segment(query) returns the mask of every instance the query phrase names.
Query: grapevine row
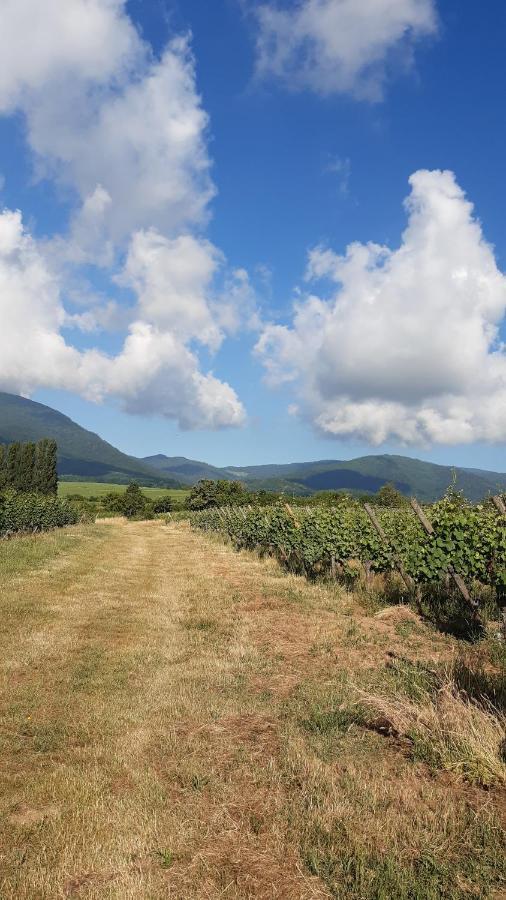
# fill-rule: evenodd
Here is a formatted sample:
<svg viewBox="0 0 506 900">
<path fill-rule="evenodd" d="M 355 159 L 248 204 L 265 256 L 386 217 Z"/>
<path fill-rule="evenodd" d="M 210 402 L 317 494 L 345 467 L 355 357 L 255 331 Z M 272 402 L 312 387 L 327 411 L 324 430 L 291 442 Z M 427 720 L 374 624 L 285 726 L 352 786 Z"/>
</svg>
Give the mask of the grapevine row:
<svg viewBox="0 0 506 900">
<path fill-rule="evenodd" d="M 0 496 L 0 537 L 4 537 L 18 533 L 32 533 L 75 524 L 79 521 L 79 513 L 70 503 L 55 496 L 45 496 L 40 494 L 23 492 L 19 493 L 9 491 Z"/>
<path fill-rule="evenodd" d="M 500 515 L 491 503 L 478 506 L 467 505 L 459 498 L 449 497 L 424 510 L 435 531 L 433 535 L 427 534 L 411 507 L 377 510 L 377 517 L 387 541 L 380 537 L 363 506 L 358 502 L 341 503 L 332 508 L 322 507 L 297 508 L 293 511 L 283 505 L 266 508 L 230 507 L 226 509 L 210 509 L 193 515 L 192 522 L 194 527 L 227 535 L 236 547 L 274 553 L 284 562 L 312 577 L 320 574 L 335 573 L 337 566 L 345 571 L 351 560 L 358 560 L 375 572 L 381 573 L 397 568 L 400 560 L 406 573 L 418 584 L 439 583 L 451 568 L 469 582 L 476 581 L 495 588 L 499 599 L 503 599 L 506 586 L 506 519 Z"/>
</svg>

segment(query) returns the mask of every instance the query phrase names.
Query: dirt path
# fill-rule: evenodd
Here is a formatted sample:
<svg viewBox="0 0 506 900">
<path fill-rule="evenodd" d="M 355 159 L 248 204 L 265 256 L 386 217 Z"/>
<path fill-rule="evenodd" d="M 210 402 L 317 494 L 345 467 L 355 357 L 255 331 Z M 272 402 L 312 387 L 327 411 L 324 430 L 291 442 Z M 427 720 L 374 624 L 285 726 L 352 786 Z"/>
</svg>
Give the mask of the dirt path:
<svg viewBox="0 0 506 900">
<path fill-rule="evenodd" d="M 425 631 L 408 611 L 396 612 L 374 618 L 351 608 L 349 597 L 283 575 L 274 563 L 257 560 L 191 533 L 185 526 L 114 522 L 68 532 L 69 551 L 22 575 L 8 577 L 0 589 L 4 629 L 0 639 L 1 715 L 0 898 L 15 898 L 136 898 L 282 898 L 466 896 L 462 894 L 401 894 L 401 889 L 384 893 L 337 893 L 321 865 L 323 836 L 344 821 L 357 830 L 353 846 L 343 832 L 339 839 L 353 860 L 410 839 L 410 852 L 435 853 L 435 841 L 444 840 L 447 860 L 459 843 L 463 859 L 476 837 L 465 823 L 472 820 L 490 831 L 490 846 L 495 846 L 497 826 L 487 798 L 459 793 L 452 784 L 431 777 L 397 751 L 385 753 L 383 738 L 349 728 L 336 750 L 335 736 L 311 725 L 319 708 L 339 699 L 339 686 L 355 674 L 383 666 L 388 652 L 410 650 L 411 656 L 435 659 L 448 652 L 448 642 Z M 379 828 L 369 823 L 389 809 L 396 813 Z"/>
</svg>

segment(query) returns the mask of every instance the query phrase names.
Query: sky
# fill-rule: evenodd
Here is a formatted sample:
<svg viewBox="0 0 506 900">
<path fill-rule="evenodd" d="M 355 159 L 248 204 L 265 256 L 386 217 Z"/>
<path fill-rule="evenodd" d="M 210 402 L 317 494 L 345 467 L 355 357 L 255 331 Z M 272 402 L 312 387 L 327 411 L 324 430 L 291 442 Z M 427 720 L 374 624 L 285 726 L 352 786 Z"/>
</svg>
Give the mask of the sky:
<svg viewBox="0 0 506 900">
<path fill-rule="evenodd" d="M 182 455 L 220 465 L 349 458 L 369 453 L 399 453 L 443 463 L 506 471 L 506 293 L 504 55 L 506 8 L 500 0 L 489 0 L 486 16 L 479 4 L 445 0 L 133 0 L 5 0 L 0 6 L 0 388 L 51 405 L 132 455 Z"/>
</svg>

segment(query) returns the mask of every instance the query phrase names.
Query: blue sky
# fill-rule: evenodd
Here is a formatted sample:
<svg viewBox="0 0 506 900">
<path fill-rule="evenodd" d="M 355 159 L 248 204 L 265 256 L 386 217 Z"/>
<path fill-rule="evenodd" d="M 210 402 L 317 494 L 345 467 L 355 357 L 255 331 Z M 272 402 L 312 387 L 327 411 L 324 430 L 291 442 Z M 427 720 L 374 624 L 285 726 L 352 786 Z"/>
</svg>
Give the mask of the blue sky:
<svg viewBox="0 0 506 900">
<path fill-rule="evenodd" d="M 97 17 L 67 59 L 50 39 L 39 70 L 18 54 L 9 74 L 0 69 L 0 138 L 1 206 L 22 212 L 23 237 L 17 229 L 18 268 L 4 276 L 5 346 L 0 356 L 0 389 L 18 391 L 57 408 L 127 452 L 139 455 L 162 452 L 228 465 L 350 456 L 393 451 L 442 462 L 505 470 L 506 384 L 504 349 L 506 242 L 502 220 L 506 200 L 504 100 L 506 7 L 494 0 L 483 10 L 454 0 L 396 0 L 390 29 L 363 4 L 350 18 L 347 0 L 247 3 L 236 0 L 113 3 L 115 20 L 107 20 L 105 0 L 91 0 Z M 48 314 L 25 343 L 19 328 L 10 336 L 8 308 L 14 302 L 26 321 L 40 294 L 39 269 L 43 266 Z M 155 111 L 132 110 L 131 87 L 161 78 Z M 194 132 L 181 151 L 161 132 L 174 107 Z M 183 329 L 174 294 L 182 285 L 170 272 L 187 253 L 183 287 L 196 311 Z M 23 46 L 22 19 L 1 23 L 5 41 Z M 186 50 L 173 46 L 162 80 L 159 67 L 169 41 L 191 33 Z M 130 327 L 139 320 L 150 336 L 124 352 Z M 141 198 L 130 203 L 131 186 L 154 158 L 156 171 L 139 182 Z M 105 211 L 85 213 L 98 185 L 106 192 Z M 59 2 L 48 8 L 53 34 L 66 27 Z M 85 132 L 83 124 L 114 115 L 114 134 L 102 127 Z M 325 15 L 334 32 L 350 28 L 350 40 L 326 40 Z M 19 0 L 28 24 L 33 21 L 33 0 Z M 84 0 L 68 0 L 69 14 L 81 15 Z M 369 242 L 389 248 L 387 257 L 366 251 Z M 177 187 L 190 175 L 176 206 L 170 169 Z M 142 167 L 124 156 L 128 139 Z M 150 353 L 159 370 L 155 380 L 145 360 Z M 362 256 L 342 257 L 355 241 Z M 143 202 L 151 190 L 168 201 Z M 307 279 L 308 254 L 313 248 L 312 279 Z M 113 142 L 128 120 L 121 148 Z M 429 171 L 409 186 L 411 175 Z M 53 124 L 59 108 L 65 123 Z M 113 101 L 128 98 L 119 112 Z M 402 204 L 411 195 L 411 213 Z"/>
</svg>

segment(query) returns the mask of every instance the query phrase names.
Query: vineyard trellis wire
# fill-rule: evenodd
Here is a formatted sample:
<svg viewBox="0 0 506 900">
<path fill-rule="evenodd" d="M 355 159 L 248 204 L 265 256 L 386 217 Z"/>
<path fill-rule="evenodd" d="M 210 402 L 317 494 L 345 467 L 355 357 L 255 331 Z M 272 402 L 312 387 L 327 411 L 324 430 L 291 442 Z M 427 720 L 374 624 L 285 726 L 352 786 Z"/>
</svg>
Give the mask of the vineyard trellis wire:
<svg viewBox="0 0 506 900">
<path fill-rule="evenodd" d="M 429 507 L 425 507 L 421 516 L 410 506 L 393 509 L 376 507 L 371 517 L 371 507 L 352 500 L 329 507 L 298 507 L 295 513 L 286 503 L 264 508 L 248 507 L 232 507 L 206 510 L 192 515 L 193 527 L 226 535 L 236 547 L 272 553 L 291 569 L 313 577 L 320 575 L 334 576 L 338 573 L 350 573 L 350 563 L 357 560 L 372 572 L 383 573 L 394 570 L 400 571 L 407 588 L 440 583 L 451 576 L 473 608 L 479 606 L 472 590 L 468 593 L 466 586 L 477 582 L 495 589 L 498 604 L 504 607 L 506 588 L 506 518 L 492 499 L 475 507 L 451 491 L 445 498 Z"/>
</svg>

